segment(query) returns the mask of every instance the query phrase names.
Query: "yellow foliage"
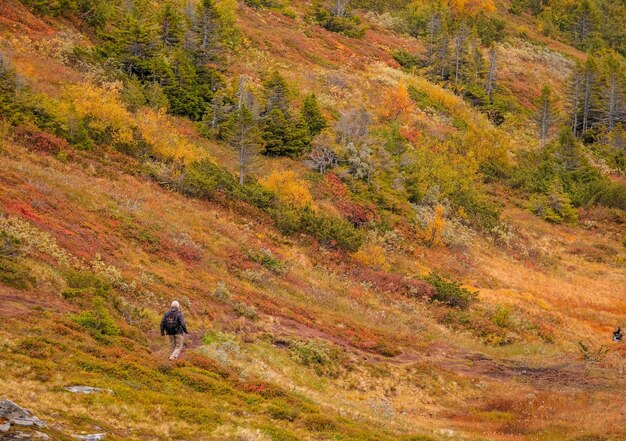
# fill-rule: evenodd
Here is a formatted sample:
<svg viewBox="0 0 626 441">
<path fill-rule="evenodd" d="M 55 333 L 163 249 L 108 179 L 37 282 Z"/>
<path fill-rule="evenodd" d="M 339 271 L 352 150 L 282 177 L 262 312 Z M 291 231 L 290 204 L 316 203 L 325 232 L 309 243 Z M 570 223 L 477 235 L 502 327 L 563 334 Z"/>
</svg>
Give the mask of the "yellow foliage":
<svg viewBox="0 0 626 441">
<path fill-rule="evenodd" d="M 124 143 L 133 142 L 132 116 L 120 101 L 120 83 L 105 83 L 101 88 L 87 83 L 81 84 L 74 84 L 66 87 L 63 96 L 68 117 L 88 118 L 90 129 L 101 131 L 111 130 L 114 141 Z"/>
<path fill-rule="evenodd" d="M 443 238 L 442 238 L 445 226 L 445 208 L 441 205 L 436 205 L 433 218 L 429 224 L 424 228 L 418 228 L 417 232 L 417 236 L 419 240 L 429 247 L 437 247 L 443 245 Z"/>
<path fill-rule="evenodd" d="M 453 12 L 460 14 L 471 16 L 474 16 L 482 12 L 492 12 L 496 10 L 493 0 L 448 0 L 448 3 Z"/>
<path fill-rule="evenodd" d="M 304 207 L 312 205 L 313 201 L 312 197 L 309 191 L 310 186 L 308 182 L 302 179 L 299 179 L 294 171 L 274 171 L 268 176 L 260 180 L 261 185 L 274 192 L 282 203 L 295 207 Z"/>
<path fill-rule="evenodd" d="M 172 159 L 179 159 L 186 163 L 208 156 L 201 153 L 199 148 L 183 136 L 180 135 L 165 114 L 163 110 L 156 111 L 151 109 L 142 109 L 138 114 L 136 118 L 136 124 L 144 140 L 151 144 L 156 154 L 161 157 Z"/>
<path fill-rule="evenodd" d="M 357 252 L 352 254 L 352 257 L 358 262 L 365 266 L 375 267 L 375 268 L 386 271 L 392 268 L 387 260 L 384 248 L 378 245 L 371 243 L 366 243 Z"/>
<path fill-rule="evenodd" d="M 399 82 L 396 88 L 389 90 L 384 97 L 380 112 L 383 119 L 388 120 L 395 120 L 400 119 L 404 120 L 410 116 L 415 109 L 415 105 L 410 97 L 406 87 L 402 82 Z"/>
<path fill-rule="evenodd" d="M 412 3 L 413 8 L 420 8 L 432 6 L 443 6 L 448 8 L 452 13 L 456 15 L 475 16 L 482 12 L 488 13 L 489 12 L 494 12 L 496 8 L 493 0 L 446 0 L 434 2 L 431 0 L 417 0 Z"/>
</svg>

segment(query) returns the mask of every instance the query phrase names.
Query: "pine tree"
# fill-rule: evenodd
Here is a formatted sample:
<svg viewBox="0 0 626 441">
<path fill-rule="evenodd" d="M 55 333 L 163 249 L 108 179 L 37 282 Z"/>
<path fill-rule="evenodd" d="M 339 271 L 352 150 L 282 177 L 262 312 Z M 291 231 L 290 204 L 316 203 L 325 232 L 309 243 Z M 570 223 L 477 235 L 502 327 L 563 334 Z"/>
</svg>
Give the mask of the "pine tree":
<svg viewBox="0 0 626 441">
<path fill-rule="evenodd" d="M 557 112 L 555 106 L 555 100 L 550 86 L 546 85 L 542 88 L 540 95 L 537 100 L 537 112 L 535 116 L 535 119 L 539 127 L 539 131 L 541 143 L 542 146 L 546 144 L 551 127 L 554 125 L 557 119 Z"/>
<path fill-rule="evenodd" d="M 137 75 L 143 82 L 150 74 L 149 64 L 151 59 L 156 53 L 158 39 L 156 35 L 156 30 L 148 20 L 138 19 L 132 16 L 128 16 L 126 21 L 113 35 L 116 44 L 121 48 L 120 61 L 123 67 L 124 71 L 130 75 Z"/>
<path fill-rule="evenodd" d="M 315 94 L 309 94 L 304 101 L 301 116 L 307 127 L 310 137 L 315 137 L 324 129 L 328 126 L 328 122 L 322 113 Z"/>
</svg>

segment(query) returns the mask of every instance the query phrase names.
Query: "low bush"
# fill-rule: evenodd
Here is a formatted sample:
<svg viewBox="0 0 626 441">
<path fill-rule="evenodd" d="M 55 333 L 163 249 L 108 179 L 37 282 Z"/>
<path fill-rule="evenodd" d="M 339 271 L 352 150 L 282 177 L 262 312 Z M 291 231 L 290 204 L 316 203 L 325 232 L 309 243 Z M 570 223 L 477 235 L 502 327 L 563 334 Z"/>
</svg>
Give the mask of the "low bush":
<svg viewBox="0 0 626 441">
<path fill-rule="evenodd" d="M 94 338 L 111 337 L 118 336 L 120 333 L 120 329 L 104 304 L 104 300 L 101 298 L 96 298 L 94 301 L 94 307 L 92 310 L 84 311 L 79 314 L 70 316 L 70 318 L 77 323 L 88 330 Z"/>
<path fill-rule="evenodd" d="M 404 50 L 399 50 L 392 53 L 393 58 L 403 67 L 409 69 L 415 68 L 420 66 L 420 60 L 415 56 Z"/>
<path fill-rule="evenodd" d="M 358 250 L 363 242 L 363 234 L 358 230 L 348 221 L 329 215 L 316 213 L 312 210 L 307 208 L 298 210 L 296 209 L 281 208 L 275 209 L 270 212 L 275 221 L 276 225 L 284 234 L 305 233 L 311 234 L 323 245 L 336 247 L 349 252 L 354 252 Z"/>
<path fill-rule="evenodd" d="M 431 299 L 431 300 L 440 302 L 448 306 L 463 309 L 467 309 L 471 304 L 477 300 L 477 293 L 461 287 L 459 283 L 452 281 L 446 281 L 442 276 L 435 272 L 432 272 L 423 279 L 435 288 L 435 292 Z"/>
<path fill-rule="evenodd" d="M 250 320 L 256 320 L 258 317 L 258 311 L 254 306 L 248 305 L 242 302 L 236 302 L 233 307 L 236 314 L 241 317 L 244 317 Z"/>
<path fill-rule="evenodd" d="M 321 6 L 320 2 L 315 2 L 314 5 L 313 17 L 316 22 L 326 29 L 332 32 L 340 33 L 348 37 L 361 38 L 365 35 L 365 29 L 360 18 L 347 13 L 343 16 L 339 16 L 327 9 Z"/>
<path fill-rule="evenodd" d="M 318 375 L 335 378 L 341 373 L 341 353 L 338 348 L 322 340 L 312 340 L 302 341 L 296 340 L 289 343 L 289 350 L 291 357 L 299 363 L 313 369 Z"/>
<path fill-rule="evenodd" d="M 258 253 L 253 250 L 247 250 L 246 255 L 252 260 L 259 263 L 269 270 L 273 272 L 278 274 L 283 273 L 285 269 L 284 265 L 281 260 L 276 257 L 270 249 L 261 249 Z"/>
<path fill-rule="evenodd" d="M 4 258 L 0 257 L 0 284 L 13 287 L 19 289 L 28 289 L 34 284 L 35 280 L 31 275 L 29 268 L 19 261 L 12 259 Z"/>
</svg>

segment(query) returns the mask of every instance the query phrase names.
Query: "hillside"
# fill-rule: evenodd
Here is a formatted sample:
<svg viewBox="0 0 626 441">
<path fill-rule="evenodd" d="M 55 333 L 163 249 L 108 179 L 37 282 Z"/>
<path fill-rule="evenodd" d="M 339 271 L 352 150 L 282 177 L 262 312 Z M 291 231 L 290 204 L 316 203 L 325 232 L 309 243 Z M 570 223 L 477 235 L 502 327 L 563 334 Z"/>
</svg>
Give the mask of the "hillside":
<svg viewBox="0 0 626 441">
<path fill-rule="evenodd" d="M 45 422 L 45 428 L 11 423 L 0 402 L 0 439 L 91 439 L 77 437 L 105 433 L 105 440 L 529 440 L 626 441 L 626 344 L 611 341 L 613 329 L 626 326 L 626 173 L 623 24 L 606 29 L 606 18 L 626 16 L 618 1 L 598 0 L 575 5 L 565 1 L 387 2 L 210 1 L 3 0 L 0 7 L 0 400 L 11 400 Z M 190 332 L 179 360 L 168 361 L 168 339 L 159 335 L 159 320 L 173 299 L 179 300 Z M 79 385 L 104 389 L 92 394 L 73 393 L 66 388 Z"/>
</svg>

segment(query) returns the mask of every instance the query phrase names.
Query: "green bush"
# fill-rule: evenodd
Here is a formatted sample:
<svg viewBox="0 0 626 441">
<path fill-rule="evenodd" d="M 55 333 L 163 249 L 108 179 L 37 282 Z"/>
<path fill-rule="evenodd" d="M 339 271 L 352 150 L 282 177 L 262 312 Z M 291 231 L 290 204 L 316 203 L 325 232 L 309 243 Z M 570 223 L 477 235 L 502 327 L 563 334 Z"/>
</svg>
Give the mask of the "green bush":
<svg viewBox="0 0 626 441">
<path fill-rule="evenodd" d="M 29 289 L 36 280 L 31 275 L 28 267 L 16 260 L 11 260 L 7 258 L 0 258 L 0 284 L 13 287 L 19 289 Z"/>
<path fill-rule="evenodd" d="M 354 38 L 362 38 L 365 33 L 365 29 L 362 25 L 361 19 L 355 16 L 348 14 L 342 17 L 337 16 L 327 9 L 321 6 L 320 2 L 315 2 L 314 5 L 313 17 L 316 22 L 326 29 L 332 32 L 340 33 L 346 36 Z"/>
<path fill-rule="evenodd" d="M 120 334 L 120 329 L 106 307 L 102 298 L 96 298 L 94 301 L 94 308 L 88 311 L 84 311 L 79 314 L 70 316 L 71 319 L 88 330 L 92 336 L 96 338 L 116 336 Z"/>
<path fill-rule="evenodd" d="M 278 274 L 283 273 L 285 270 L 284 264 L 273 254 L 271 250 L 267 249 L 261 249 L 258 253 L 253 250 L 247 250 L 246 253 L 249 258 L 254 261 L 259 263 L 269 270 Z"/>
<path fill-rule="evenodd" d="M 477 293 L 461 287 L 459 283 L 452 281 L 446 281 L 442 276 L 435 272 L 432 272 L 423 279 L 432 285 L 436 291 L 430 301 L 438 301 L 448 306 L 463 309 L 467 309 L 471 304 L 477 300 Z"/>
<path fill-rule="evenodd" d="M 414 67 L 419 67 L 420 63 L 419 59 L 415 56 L 404 50 L 399 50 L 392 53 L 393 58 L 403 67 L 409 69 L 416 68 Z"/>
<path fill-rule="evenodd" d="M 341 371 L 340 361 L 341 355 L 340 351 L 335 347 L 328 343 L 322 340 L 314 340 L 300 341 L 296 340 L 289 343 L 289 351 L 292 358 L 302 365 L 310 367 L 320 376 L 337 377 Z"/>
</svg>

